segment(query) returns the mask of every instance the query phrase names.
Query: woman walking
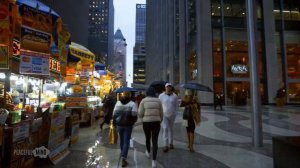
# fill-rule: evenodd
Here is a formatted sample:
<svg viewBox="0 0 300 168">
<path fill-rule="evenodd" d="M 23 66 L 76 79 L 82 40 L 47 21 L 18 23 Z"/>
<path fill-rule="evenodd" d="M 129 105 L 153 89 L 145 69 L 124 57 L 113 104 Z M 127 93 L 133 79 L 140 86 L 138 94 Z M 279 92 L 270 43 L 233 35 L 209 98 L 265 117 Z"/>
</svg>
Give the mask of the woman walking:
<svg viewBox="0 0 300 168">
<path fill-rule="evenodd" d="M 120 100 L 117 102 L 113 111 L 113 118 L 115 123 L 116 123 L 118 131 L 120 138 L 120 144 L 122 163 L 122 167 L 125 167 L 129 164 L 126 160 L 127 158 L 130 141 L 132 131 L 134 123 L 137 121 L 137 107 L 136 103 L 132 101 L 131 92 L 127 91 L 120 93 Z"/>
<path fill-rule="evenodd" d="M 188 142 L 188 147 L 190 150 L 190 152 L 194 152 L 193 146 L 194 142 L 194 133 L 196 124 L 199 124 L 201 120 L 200 113 L 200 103 L 197 102 L 197 99 L 195 95 L 194 97 L 194 93 L 193 91 L 188 89 L 188 90 L 185 91 L 185 95 L 180 105 L 180 107 L 184 107 L 183 118 L 184 121 L 187 121 L 187 125 L 186 126 Z"/>
<path fill-rule="evenodd" d="M 156 97 L 155 90 L 153 87 L 149 87 L 146 92 L 146 96 L 141 102 L 139 106 L 138 115 L 141 119 L 143 123 L 143 129 L 145 134 L 146 142 L 146 149 L 145 153 L 148 158 L 150 158 L 150 148 L 151 146 L 150 141 L 152 138 L 152 146 L 153 144 L 152 151 L 152 167 L 156 167 L 156 159 L 158 147 L 158 137 L 160 130 L 160 124 L 163 118 L 162 103 L 161 105 L 160 99 Z"/>
</svg>

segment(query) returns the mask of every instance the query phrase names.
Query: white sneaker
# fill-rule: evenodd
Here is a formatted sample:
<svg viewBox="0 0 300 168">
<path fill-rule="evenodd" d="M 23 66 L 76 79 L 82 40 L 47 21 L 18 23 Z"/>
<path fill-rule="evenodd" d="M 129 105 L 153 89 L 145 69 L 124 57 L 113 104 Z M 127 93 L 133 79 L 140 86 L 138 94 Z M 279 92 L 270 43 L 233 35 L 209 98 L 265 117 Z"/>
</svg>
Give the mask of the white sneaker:
<svg viewBox="0 0 300 168">
<path fill-rule="evenodd" d="M 150 155 L 148 151 L 146 149 L 145 154 L 147 157 L 148 158 L 150 158 Z"/>
<path fill-rule="evenodd" d="M 156 168 L 157 167 L 156 160 L 152 160 L 152 168 Z"/>
</svg>

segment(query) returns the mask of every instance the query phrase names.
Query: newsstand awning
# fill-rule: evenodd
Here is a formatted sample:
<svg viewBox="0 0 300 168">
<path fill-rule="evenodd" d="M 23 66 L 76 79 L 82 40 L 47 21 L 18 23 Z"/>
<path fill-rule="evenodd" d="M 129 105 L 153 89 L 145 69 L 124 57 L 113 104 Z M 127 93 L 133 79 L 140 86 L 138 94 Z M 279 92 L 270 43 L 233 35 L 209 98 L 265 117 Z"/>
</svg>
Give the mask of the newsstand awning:
<svg viewBox="0 0 300 168">
<path fill-rule="evenodd" d="M 19 5 L 25 5 L 29 6 L 33 8 L 37 8 L 37 9 L 46 13 L 50 12 L 51 10 L 51 13 L 53 16 L 60 17 L 59 15 L 48 6 L 41 2 L 36 0 L 18 0 L 16 1 L 17 5 L 21 6 Z"/>
<path fill-rule="evenodd" d="M 79 44 L 73 42 L 72 41 L 70 46 L 69 44 L 69 47 L 70 53 L 68 57 L 68 61 L 72 61 L 73 60 L 76 62 L 78 62 L 80 59 L 81 61 L 85 61 L 93 63 L 95 62 L 95 55 L 89 50 L 83 46 Z M 76 58 L 79 59 L 79 60 L 76 60 L 75 61 Z M 73 57 L 77 57 L 75 58 Z"/>
</svg>

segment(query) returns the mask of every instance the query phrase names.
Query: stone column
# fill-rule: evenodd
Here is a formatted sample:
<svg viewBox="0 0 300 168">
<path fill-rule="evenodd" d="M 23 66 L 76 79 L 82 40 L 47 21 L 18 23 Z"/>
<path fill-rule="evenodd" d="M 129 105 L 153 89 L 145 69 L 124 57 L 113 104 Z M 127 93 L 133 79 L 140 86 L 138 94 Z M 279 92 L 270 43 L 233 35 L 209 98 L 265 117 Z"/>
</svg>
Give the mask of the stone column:
<svg viewBox="0 0 300 168">
<path fill-rule="evenodd" d="M 197 38 L 196 42 L 197 58 L 197 81 L 200 83 L 210 87 L 213 88 L 213 70 L 212 47 L 212 39 L 211 16 L 211 6 L 210 1 L 200 1 L 196 0 L 196 21 L 197 33 L 196 38 Z M 208 92 L 200 92 L 200 95 L 201 103 L 209 104 L 213 103 L 213 94 Z"/>
<path fill-rule="evenodd" d="M 276 48 L 275 35 L 274 37 L 275 31 L 275 22 L 273 12 L 274 7 L 273 0 L 264 0 L 262 6 L 263 4 L 263 17 L 264 23 L 263 23 L 265 28 L 264 31 L 265 44 L 266 64 L 267 78 L 268 98 L 268 103 L 274 103 L 274 99 L 277 90 L 281 81 L 281 80 L 277 78 L 279 77 L 278 72 L 278 61 L 277 57 Z"/>
<path fill-rule="evenodd" d="M 186 0 L 179 0 L 179 39 L 179 67 L 180 79 L 179 83 L 184 83 L 186 82 L 187 70 L 187 61 L 186 56 L 187 50 L 186 46 L 187 40 L 187 35 L 186 37 L 187 31 L 187 26 L 186 7 Z"/>
</svg>

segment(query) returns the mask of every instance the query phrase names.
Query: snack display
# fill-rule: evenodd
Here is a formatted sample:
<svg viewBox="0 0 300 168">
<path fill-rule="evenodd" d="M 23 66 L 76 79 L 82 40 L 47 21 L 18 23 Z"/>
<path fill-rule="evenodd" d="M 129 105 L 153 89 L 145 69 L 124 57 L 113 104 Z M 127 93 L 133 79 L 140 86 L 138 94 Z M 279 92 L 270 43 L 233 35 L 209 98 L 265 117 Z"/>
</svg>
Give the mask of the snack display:
<svg viewBox="0 0 300 168">
<path fill-rule="evenodd" d="M 14 106 L 12 97 L 11 96 L 7 91 L 6 93 L 6 97 L 4 97 L 4 94 L 0 94 L 0 106 L 2 107 L 6 107 L 4 108 L 10 111 L 14 110 Z M 5 100 L 6 102 L 4 106 L 4 104 Z"/>
</svg>

